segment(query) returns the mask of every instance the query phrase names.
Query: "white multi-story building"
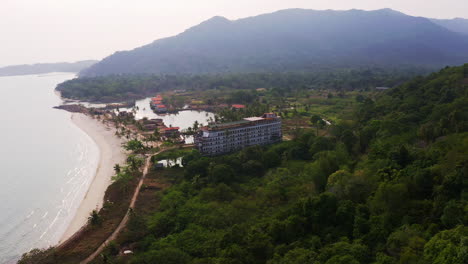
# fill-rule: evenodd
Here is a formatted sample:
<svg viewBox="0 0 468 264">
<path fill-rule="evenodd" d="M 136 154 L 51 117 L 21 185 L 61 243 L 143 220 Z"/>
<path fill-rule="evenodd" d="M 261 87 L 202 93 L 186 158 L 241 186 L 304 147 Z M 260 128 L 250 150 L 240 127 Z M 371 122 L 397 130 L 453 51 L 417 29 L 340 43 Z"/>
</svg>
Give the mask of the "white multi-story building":
<svg viewBox="0 0 468 264">
<path fill-rule="evenodd" d="M 277 117 L 274 113 L 267 113 L 260 117 L 254 117 L 244 118 L 243 120 L 234 122 L 218 124 L 214 124 L 201 128 L 199 132 L 195 137 L 195 144 L 199 151 L 204 155 L 208 155 L 210 156 L 228 153 L 242 149 L 249 146 L 258 145 L 266 145 L 282 141 L 281 122 L 281 118 Z"/>
</svg>

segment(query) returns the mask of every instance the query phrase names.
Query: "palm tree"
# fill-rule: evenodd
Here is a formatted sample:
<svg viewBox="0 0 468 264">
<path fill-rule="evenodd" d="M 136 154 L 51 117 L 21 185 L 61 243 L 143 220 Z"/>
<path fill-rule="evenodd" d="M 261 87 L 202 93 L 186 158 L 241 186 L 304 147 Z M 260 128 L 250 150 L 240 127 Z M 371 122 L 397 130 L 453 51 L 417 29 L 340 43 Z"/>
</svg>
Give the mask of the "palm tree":
<svg viewBox="0 0 468 264">
<path fill-rule="evenodd" d="M 96 209 L 94 210 L 93 210 L 88 218 L 88 223 L 89 223 L 93 226 L 98 226 L 102 224 L 102 220 Z"/>
<path fill-rule="evenodd" d="M 199 126 L 199 125 L 198 121 L 195 121 L 193 125 L 193 130 L 196 131 L 198 130 Z"/>
<path fill-rule="evenodd" d="M 130 169 L 133 171 L 137 171 L 143 164 L 142 160 L 136 156 L 134 155 L 130 155 L 127 159 L 127 161 L 129 164 Z"/>
<path fill-rule="evenodd" d="M 313 115 L 310 120 L 310 121 L 316 128 L 316 134 L 318 137 L 319 133 L 319 129 L 322 128 L 323 128 L 323 126 L 327 124 L 325 122 L 320 116 L 316 115 Z"/>
<path fill-rule="evenodd" d="M 117 174 L 121 172 L 121 168 L 119 164 L 115 164 L 114 169 L 114 170 L 116 173 Z"/>
</svg>

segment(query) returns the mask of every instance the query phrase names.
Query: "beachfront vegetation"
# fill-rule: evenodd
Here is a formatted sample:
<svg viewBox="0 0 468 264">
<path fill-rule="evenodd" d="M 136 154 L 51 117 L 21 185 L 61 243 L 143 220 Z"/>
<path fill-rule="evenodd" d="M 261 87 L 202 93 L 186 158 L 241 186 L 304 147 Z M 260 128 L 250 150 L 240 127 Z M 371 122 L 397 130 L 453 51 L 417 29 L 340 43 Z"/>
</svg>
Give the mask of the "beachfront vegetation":
<svg viewBox="0 0 468 264">
<path fill-rule="evenodd" d="M 93 210 L 88 218 L 88 223 L 92 226 L 100 226 L 102 224 L 102 220 L 97 210 Z"/>
<path fill-rule="evenodd" d="M 123 148 L 128 151 L 131 151 L 136 152 L 144 149 L 145 148 L 142 142 L 136 139 L 134 139 L 127 141 L 124 145 L 123 143 Z"/>
</svg>

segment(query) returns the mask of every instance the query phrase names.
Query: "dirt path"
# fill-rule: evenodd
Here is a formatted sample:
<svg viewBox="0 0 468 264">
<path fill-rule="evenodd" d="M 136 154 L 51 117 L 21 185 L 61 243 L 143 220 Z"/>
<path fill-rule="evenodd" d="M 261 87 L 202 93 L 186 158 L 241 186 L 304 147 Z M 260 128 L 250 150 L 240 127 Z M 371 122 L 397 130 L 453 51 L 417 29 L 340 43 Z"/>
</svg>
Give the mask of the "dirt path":
<svg viewBox="0 0 468 264">
<path fill-rule="evenodd" d="M 159 154 L 171 150 L 178 148 L 179 147 L 173 147 L 161 150 L 154 154 L 147 154 L 145 165 L 143 170 L 143 174 L 136 188 L 132 198 L 127 212 L 116 229 L 114 231 L 96 250 L 96 251 L 89 256 L 84 260 L 79 263 L 82 264 L 86 264 L 90 262 L 100 254 L 109 243 L 117 238 L 117 237 L 126 225 L 128 221 L 130 216 L 129 212 L 134 209 L 135 204 L 138 198 L 138 195 L 145 179 L 147 175 L 151 161 L 151 156 Z M 193 145 L 186 145 L 181 148 L 189 148 L 193 147 Z"/>
<path fill-rule="evenodd" d="M 98 248 L 98 249 L 87 258 L 81 262 L 80 263 L 84 264 L 88 263 L 101 253 L 108 244 L 110 241 L 115 240 L 122 230 L 126 225 L 129 219 L 130 214 L 129 213 L 134 207 L 139 193 L 148 172 L 151 161 L 151 155 L 148 155 L 146 159 L 145 165 L 143 170 L 143 174 L 136 188 L 132 198 L 128 209 L 126 214 L 118 226 L 114 231 Z"/>
</svg>

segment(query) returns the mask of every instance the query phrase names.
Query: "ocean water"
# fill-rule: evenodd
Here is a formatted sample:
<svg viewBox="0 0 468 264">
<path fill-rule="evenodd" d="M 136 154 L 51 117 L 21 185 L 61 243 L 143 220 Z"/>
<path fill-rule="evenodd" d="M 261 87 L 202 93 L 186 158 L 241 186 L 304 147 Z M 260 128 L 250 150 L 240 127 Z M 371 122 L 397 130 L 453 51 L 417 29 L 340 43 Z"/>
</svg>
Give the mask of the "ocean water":
<svg viewBox="0 0 468 264">
<path fill-rule="evenodd" d="M 34 248 L 46 248 L 57 243 L 73 217 L 92 180 L 99 161 L 99 150 L 93 140 L 71 122 L 70 113 L 51 108 L 60 104 L 61 100 L 54 92 L 55 85 L 75 76 L 71 74 L 57 73 L 39 76 L 0 77 L 0 244 L 0 263 L 15 263 L 22 254 Z"/>
</svg>

